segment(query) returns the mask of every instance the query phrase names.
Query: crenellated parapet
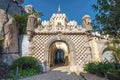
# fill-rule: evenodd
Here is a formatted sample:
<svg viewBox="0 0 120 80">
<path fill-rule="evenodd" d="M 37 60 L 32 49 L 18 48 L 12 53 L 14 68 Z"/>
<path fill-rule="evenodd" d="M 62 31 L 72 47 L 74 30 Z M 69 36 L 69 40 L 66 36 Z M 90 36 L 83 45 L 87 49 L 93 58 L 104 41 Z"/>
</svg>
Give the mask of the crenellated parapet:
<svg viewBox="0 0 120 80">
<path fill-rule="evenodd" d="M 50 25 L 56 27 L 59 25 L 64 26 L 62 27 L 66 27 L 66 22 L 67 24 L 68 20 L 65 14 L 53 14 L 51 18 L 50 19 Z"/>
<path fill-rule="evenodd" d="M 47 20 L 43 21 L 42 20 L 42 24 L 41 22 L 42 26 L 47 27 L 51 26 L 50 25 L 49 21 L 45 21 Z"/>
<path fill-rule="evenodd" d="M 72 20 L 74 21 L 69 21 L 67 24 L 67 28 L 70 30 L 77 29 L 79 27 L 76 21 Z"/>
<path fill-rule="evenodd" d="M 92 35 L 90 34 L 92 30 L 92 29 L 90 16 L 86 15 L 82 18 L 82 24 L 83 22 L 82 26 L 78 25 L 77 21 L 74 20 L 68 21 L 68 19 L 66 15 L 67 14 L 56 13 L 58 14 L 53 14 L 49 21 L 43 20 L 45 21 L 41 21 L 40 17 L 39 19 L 35 19 L 34 15 L 29 16 L 28 23 L 29 23 L 27 29 L 27 31 L 31 31 L 35 33 L 44 33 L 42 34 L 47 33 L 47 34 L 54 33 L 65 33 L 63 34 L 71 33 L 69 34 L 74 33 L 84 33 L 88 35 L 88 36 Z M 36 22 L 38 24 L 37 28 L 35 27 L 36 23 L 35 25 Z"/>
<path fill-rule="evenodd" d="M 51 16 L 50 21 L 59 20 L 63 20 L 67 21 L 67 19 L 66 14 L 62 13 L 64 14 L 57 14 L 53 13 L 52 18 Z"/>
<path fill-rule="evenodd" d="M 35 33 L 59 33 L 57 32 L 66 33 L 85 33 L 89 30 L 88 29 L 87 27 L 89 26 L 86 27 L 78 25 L 77 21 L 73 20 L 72 21 L 68 21 L 67 16 L 64 14 L 60 14 L 62 13 L 58 14 L 53 14 L 51 18 L 50 17 L 50 21 L 47 21 L 45 20 L 41 22 L 41 25 L 37 26 L 39 27 L 35 29 Z"/>
</svg>

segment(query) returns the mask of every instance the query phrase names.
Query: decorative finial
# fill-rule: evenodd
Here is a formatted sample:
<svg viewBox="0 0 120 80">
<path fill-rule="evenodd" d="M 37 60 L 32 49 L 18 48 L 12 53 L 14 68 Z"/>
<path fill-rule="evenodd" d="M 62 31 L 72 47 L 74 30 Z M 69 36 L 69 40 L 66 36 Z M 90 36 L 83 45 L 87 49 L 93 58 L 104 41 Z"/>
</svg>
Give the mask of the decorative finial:
<svg viewBox="0 0 120 80">
<path fill-rule="evenodd" d="M 61 12 L 60 8 L 60 4 L 59 3 L 58 10 L 58 14 L 62 13 Z"/>
</svg>

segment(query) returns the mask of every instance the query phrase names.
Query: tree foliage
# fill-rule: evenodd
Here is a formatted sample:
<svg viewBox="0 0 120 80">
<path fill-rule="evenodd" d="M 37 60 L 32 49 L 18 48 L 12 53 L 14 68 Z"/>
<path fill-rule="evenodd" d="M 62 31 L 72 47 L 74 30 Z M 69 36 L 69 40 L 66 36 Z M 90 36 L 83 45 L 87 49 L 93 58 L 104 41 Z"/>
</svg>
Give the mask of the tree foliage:
<svg viewBox="0 0 120 80">
<path fill-rule="evenodd" d="M 38 18 L 42 16 L 43 16 L 43 12 L 36 11 L 35 9 L 34 9 L 27 14 L 31 15 L 35 15 L 36 18 Z"/>
<path fill-rule="evenodd" d="M 14 17 L 17 23 L 17 25 L 19 30 L 19 34 L 26 34 L 26 30 L 27 22 L 28 17 L 26 15 L 16 14 L 15 13 Z"/>
<path fill-rule="evenodd" d="M 113 40 L 107 43 L 107 47 L 108 49 L 113 51 L 114 52 L 114 56 L 116 60 L 116 62 L 120 64 L 120 44 L 119 46 L 120 42 L 120 39 L 113 39 Z"/>
<path fill-rule="evenodd" d="M 37 74 L 41 71 L 41 66 L 39 64 L 37 59 L 33 57 L 27 56 L 23 57 L 22 57 L 15 60 L 11 66 L 11 69 L 9 75 L 8 73 L 8 77 L 15 77 L 16 73 L 16 69 L 18 66 L 18 77 L 21 78 L 19 77 L 24 77 L 31 76 Z"/>
<path fill-rule="evenodd" d="M 26 34 L 27 33 L 26 30 L 27 25 L 28 15 L 14 14 L 14 17 L 17 23 L 18 28 L 19 30 L 19 34 Z M 36 11 L 32 11 L 29 15 L 33 14 L 33 16 L 34 14 L 36 18 L 38 18 L 44 15 L 42 14 L 44 13 Z"/>
<path fill-rule="evenodd" d="M 112 63 L 107 63 L 95 62 L 91 62 L 93 63 L 89 63 L 84 66 L 84 71 L 86 71 L 88 73 L 95 74 L 101 77 L 102 75 L 102 77 L 106 77 L 107 75 L 107 79 L 110 80 L 120 80 L 120 75 L 119 77 L 120 73 L 120 68 L 115 68 L 117 67 L 115 66 L 120 64 Z"/>
<path fill-rule="evenodd" d="M 36 18 L 42 17 L 40 16 L 43 16 L 43 13 L 41 12 L 33 11 L 29 14 L 33 14 L 37 17 Z"/>
<path fill-rule="evenodd" d="M 94 11 L 98 12 L 97 13 L 95 17 L 95 19 L 93 23 L 95 25 L 93 25 L 95 29 L 98 29 L 105 32 L 106 33 L 107 33 L 111 35 L 117 35 L 117 33 L 120 28 L 120 0 L 97 0 L 97 3 L 93 5 L 92 6 Z"/>
</svg>

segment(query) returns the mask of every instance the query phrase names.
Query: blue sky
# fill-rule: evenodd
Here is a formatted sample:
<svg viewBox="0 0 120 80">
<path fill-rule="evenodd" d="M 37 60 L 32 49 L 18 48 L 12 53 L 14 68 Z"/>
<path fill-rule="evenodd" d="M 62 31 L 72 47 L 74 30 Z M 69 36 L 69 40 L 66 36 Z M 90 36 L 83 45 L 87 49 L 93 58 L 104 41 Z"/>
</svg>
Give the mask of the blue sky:
<svg viewBox="0 0 120 80">
<path fill-rule="evenodd" d="M 45 15 L 41 17 L 43 21 L 44 20 L 49 20 L 53 13 L 57 13 L 58 7 L 60 3 L 61 10 L 61 13 L 65 13 L 67 16 L 69 21 L 71 20 L 75 20 L 79 23 L 77 24 L 81 24 L 81 20 L 83 16 L 87 14 L 88 15 L 90 15 L 93 20 L 94 18 L 96 13 L 94 12 L 91 6 L 92 4 L 96 3 L 97 0 L 24 0 L 24 2 L 22 6 L 24 7 L 24 6 L 29 4 L 33 5 L 33 6 L 35 9 L 36 10 L 44 13 L 42 14 Z"/>
</svg>

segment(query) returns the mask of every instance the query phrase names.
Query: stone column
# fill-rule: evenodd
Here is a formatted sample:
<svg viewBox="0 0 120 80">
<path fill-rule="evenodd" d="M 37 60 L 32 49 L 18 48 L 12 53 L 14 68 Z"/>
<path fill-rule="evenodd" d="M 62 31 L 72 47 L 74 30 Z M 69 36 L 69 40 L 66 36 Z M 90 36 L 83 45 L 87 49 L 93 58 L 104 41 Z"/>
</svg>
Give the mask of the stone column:
<svg viewBox="0 0 120 80">
<path fill-rule="evenodd" d="M 77 70 L 77 66 L 75 64 L 75 59 L 74 52 L 76 51 L 72 50 L 70 52 L 70 59 L 71 57 L 70 62 L 70 71 L 72 72 L 76 72 Z"/>
<path fill-rule="evenodd" d="M 74 64 L 74 54 L 73 56 L 74 52 L 73 50 L 71 51 L 70 52 L 70 66 L 73 66 Z"/>
<path fill-rule="evenodd" d="M 46 50 L 44 54 L 44 63 L 43 61 L 44 65 L 45 72 L 48 72 L 50 70 L 49 63 L 49 58 L 48 60 L 49 56 L 49 50 Z"/>
<path fill-rule="evenodd" d="M 47 50 L 49 49 L 45 50 L 44 57 L 44 61 L 45 61 L 49 62 L 48 61 L 49 50 Z"/>
<path fill-rule="evenodd" d="M 98 46 L 95 40 L 94 39 L 89 42 L 91 48 L 92 54 L 92 61 L 95 62 L 100 62 L 100 57 L 98 49 Z"/>
</svg>

